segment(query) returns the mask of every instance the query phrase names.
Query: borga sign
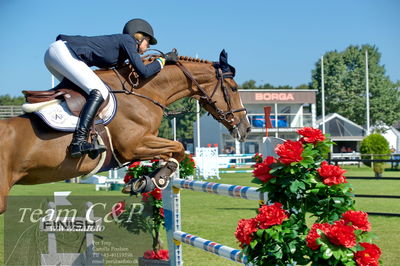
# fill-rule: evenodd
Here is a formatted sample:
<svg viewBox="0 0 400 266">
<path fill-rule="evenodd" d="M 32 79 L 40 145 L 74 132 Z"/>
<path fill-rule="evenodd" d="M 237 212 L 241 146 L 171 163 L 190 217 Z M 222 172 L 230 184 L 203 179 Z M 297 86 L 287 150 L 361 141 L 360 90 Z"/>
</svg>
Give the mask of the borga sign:
<svg viewBox="0 0 400 266">
<path fill-rule="evenodd" d="M 294 101 L 294 97 L 293 93 L 279 92 L 264 92 L 262 93 L 255 93 L 255 100 L 258 101 L 269 101 L 273 100 L 284 101 Z"/>
</svg>

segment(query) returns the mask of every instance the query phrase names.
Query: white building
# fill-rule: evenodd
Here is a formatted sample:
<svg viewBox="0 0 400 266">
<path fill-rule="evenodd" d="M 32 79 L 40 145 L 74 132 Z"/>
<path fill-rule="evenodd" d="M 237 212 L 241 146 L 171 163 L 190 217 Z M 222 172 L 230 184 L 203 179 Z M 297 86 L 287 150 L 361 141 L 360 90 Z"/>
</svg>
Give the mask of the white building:
<svg viewBox="0 0 400 266">
<path fill-rule="evenodd" d="M 363 127 L 344 117 L 337 113 L 333 113 L 325 116 L 325 127 L 326 133 L 330 134 L 330 138 L 337 144 L 333 146 L 333 153 L 346 153 L 355 151 L 358 152 L 360 147 L 360 143 L 366 135 L 366 131 Z M 319 118 L 316 123 L 317 127 L 322 130 L 322 118 Z"/>
<path fill-rule="evenodd" d="M 400 152 L 400 133 L 397 129 L 393 127 L 389 127 L 389 128 L 386 132 L 382 134 L 386 139 L 389 143 L 389 147 L 392 149 L 395 149 L 395 152 L 398 153 Z"/>
</svg>

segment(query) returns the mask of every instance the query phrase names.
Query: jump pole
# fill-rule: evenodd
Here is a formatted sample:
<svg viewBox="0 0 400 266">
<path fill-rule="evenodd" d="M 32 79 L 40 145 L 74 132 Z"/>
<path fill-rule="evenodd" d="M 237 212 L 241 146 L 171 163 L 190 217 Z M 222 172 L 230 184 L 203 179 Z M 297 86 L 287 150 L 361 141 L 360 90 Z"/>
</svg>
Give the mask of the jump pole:
<svg viewBox="0 0 400 266">
<path fill-rule="evenodd" d="M 163 203 L 165 218 L 165 225 L 167 233 L 168 245 L 170 260 L 170 265 L 177 266 L 183 265 L 182 243 L 185 243 L 227 259 L 244 264 L 248 264 L 246 256 L 244 256 L 241 250 L 232 248 L 182 231 L 181 220 L 180 195 L 181 189 L 186 189 L 201 192 L 251 200 L 256 200 L 262 204 L 268 200 L 267 193 L 258 192 L 256 187 L 239 186 L 235 185 L 180 179 L 172 179 L 168 187 L 163 192 Z"/>
</svg>

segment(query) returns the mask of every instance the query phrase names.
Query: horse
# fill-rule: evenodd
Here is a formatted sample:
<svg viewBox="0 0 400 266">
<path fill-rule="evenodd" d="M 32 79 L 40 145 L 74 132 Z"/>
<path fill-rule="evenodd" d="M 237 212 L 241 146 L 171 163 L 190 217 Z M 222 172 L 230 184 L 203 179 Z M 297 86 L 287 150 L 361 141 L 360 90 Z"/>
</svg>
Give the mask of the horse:
<svg viewBox="0 0 400 266">
<path fill-rule="evenodd" d="M 158 159 L 166 161 L 174 159 L 178 162 L 182 161 L 185 155 L 184 147 L 180 142 L 158 137 L 158 130 L 163 117 L 164 107 L 184 97 L 191 97 L 199 101 L 200 105 L 229 130 L 232 136 L 240 141 L 244 141 L 250 130 L 250 123 L 237 90 L 238 86 L 229 70 L 235 70 L 226 61 L 217 63 L 195 58 L 179 56 L 177 64 L 167 65 L 157 74 L 149 78 L 139 80 L 138 85 L 131 81 L 134 70 L 130 64 L 109 69 L 99 69 L 94 72 L 111 88 L 116 92 L 124 91 L 126 93 L 115 93 L 118 104 L 118 109 L 112 121 L 107 125 L 116 159 L 123 164 L 135 161 Z M 14 184 L 28 185 L 55 182 L 77 177 L 91 172 L 99 162 L 99 158 L 91 159 L 87 156 L 79 158 L 72 158 L 68 153 L 68 148 L 73 134 L 50 129 L 35 114 L 25 114 L 0 121 L 0 214 L 5 212 L 7 207 L 7 195 Z M 146 58 L 144 63 L 149 63 L 152 59 Z"/>
</svg>

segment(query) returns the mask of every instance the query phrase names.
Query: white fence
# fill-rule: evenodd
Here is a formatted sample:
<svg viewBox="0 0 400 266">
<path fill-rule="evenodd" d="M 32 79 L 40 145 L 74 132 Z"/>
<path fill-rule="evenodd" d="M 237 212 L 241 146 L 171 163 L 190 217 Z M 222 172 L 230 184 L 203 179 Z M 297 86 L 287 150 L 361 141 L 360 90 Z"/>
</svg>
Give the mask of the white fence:
<svg viewBox="0 0 400 266">
<path fill-rule="evenodd" d="M 0 119 L 3 119 L 17 116 L 23 114 L 23 112 L 21 106 L 0 106 Z"/>
<path fill-rule="evenodd" d="M 331 159 L 361 159 L 361 153 L 357 152 L 352 152 L 350 153 L 332 153 L 331 155 Z M 343 161 L 345 162 L 339 162 L 339 165 L 350 164 L 356 165 L 360 165 L 360 162 L 355 162 L 353 161 L 347 162 Z"/>
</svg>

